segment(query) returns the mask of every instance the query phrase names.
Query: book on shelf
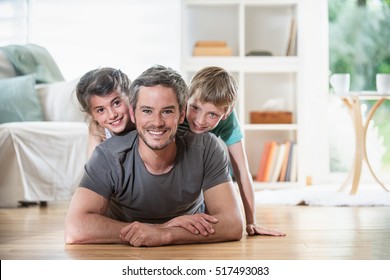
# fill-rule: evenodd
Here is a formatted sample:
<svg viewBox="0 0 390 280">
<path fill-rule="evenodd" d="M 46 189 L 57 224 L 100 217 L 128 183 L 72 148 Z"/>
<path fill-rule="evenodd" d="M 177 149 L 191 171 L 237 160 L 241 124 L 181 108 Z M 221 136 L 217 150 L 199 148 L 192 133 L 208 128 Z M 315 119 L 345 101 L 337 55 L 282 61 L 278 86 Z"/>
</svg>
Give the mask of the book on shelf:
<svg viewBox="0 0 390 280">
<path fill-rule="evenodd" d="M 287 170 L 288 162 L 289 157 L 291 148 L 291 141 L 286 141 L 285 144 L 286 146 L 284 155 L 281 170 L 280 175 L 278 179 L 278 181 L 283 182 L 287 181 L 286 180 L 286 174 Z"/>
<path fill-rule="evenodd" d="M 222 41 L 197 41 L 193 50 L 193 56 L 232 56 L 233 53 L 231 48 L 229 47 L 228 46 L 226 42 Z"/>
<path fill-rule="evenodd" d="M 297 26 L 296 19 L 293 17 L 291 20 L 289 37 L 288 42 L 288 44 L 286 54 L 288 56 L 292 56 L 296 54 L 296 49 L 297 31 Z"/>
<path fill-rule="evenodd" d="M 258 171 L 255 178 L 256 181 L 262 181 L 263 176 L 267 159 L 268 154 L 270 149 L 271 143 L 270 141 L 266 141 L 263 146 L 263 150 L 261 155 L 260 162 L 258 169 Z"/>
<path fill-rule="evenodd" d="M 287 164 L 286 168 L 285 181 L 288 182 L 290 181 L 291 169 L 291 164 L 293 152 L 294 152 L 293 147 L 293 143 L 291 143 L 290 148 Z"/>
<path fill-rule="evenodd" d="M 283 161 L 285 154 L 286 145 L 285 143 L 282 143 L 278 144 L 278 153 L 275 159 L 275 161 L 274 165 L 270 179 L 270 182 L 277 182 L 281 172 Z"/>
<path fill-rule="evenodd" d="M 275 159 L 275 155 L 277 154 L 278 144 L 276 141 L 271 141 L 270 144 L 269 150 L 267 156 L 266 162 L 265 164 L 263 176 L 260 181 L 263 182 L 269 182 Z"/>
<path fill-rule="evenodd" d="M 295 143 L 293 143 L 292 148 L 292 154 L 291 165 L 289 181 L 292 182 L 296 182 L 297 180 L 297 167 L 298 163 L 297 158 L 297 144 Z"/>
<path fill-rule="evenodd" d="M 275 142 L 273 149 L 272 157 L 269 162 L 267 177 L 265 179 L 266 182 L 271 182 L 274 171 L 277 164 L 278 154 L 279 156 L 280 145 L 279 143 L 275 141 L 274 144 Z"/>
<path fill-rule="evenodd" d="M 227 45 L 228 44 L 224 41 L 220 41 L 214 40 L 213 41 L 209 40 L 204 40 L 206 41 L 198 41 L 195 43 L 195 47 L 226 47 Z"/>
</svg>

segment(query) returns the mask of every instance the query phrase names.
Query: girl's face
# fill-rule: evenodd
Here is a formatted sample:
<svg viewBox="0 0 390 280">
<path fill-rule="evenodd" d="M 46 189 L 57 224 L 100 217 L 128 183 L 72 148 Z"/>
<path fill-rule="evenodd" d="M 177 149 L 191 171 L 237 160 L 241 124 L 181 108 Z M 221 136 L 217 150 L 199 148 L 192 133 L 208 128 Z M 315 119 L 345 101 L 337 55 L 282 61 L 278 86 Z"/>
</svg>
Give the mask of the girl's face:
<svg viewBox="0 0 390 280">
<path fill-rule="evenodd" d="M 224 107 L 217 107 L 211 103 L 201 103 L 194 94 L 188 101 L 187 107 L 186 118 L 192 132 L 198 134 L 210 131 L 215 128 L 222 119 L 226 119 L 228 115 Z"/>
<path fill-rule="evenodd" d="M 98 122 L 100 126 L 107 129 L 115 134 L 119 134 L 123 132 L 127 129 L 131 123 L 128 103 L 124 101 L 124 97 L 115 91 L 104 97 L 94 95 L 91 97 L 90 102 L 91 114 L 94 120 Z"/>
</svg>

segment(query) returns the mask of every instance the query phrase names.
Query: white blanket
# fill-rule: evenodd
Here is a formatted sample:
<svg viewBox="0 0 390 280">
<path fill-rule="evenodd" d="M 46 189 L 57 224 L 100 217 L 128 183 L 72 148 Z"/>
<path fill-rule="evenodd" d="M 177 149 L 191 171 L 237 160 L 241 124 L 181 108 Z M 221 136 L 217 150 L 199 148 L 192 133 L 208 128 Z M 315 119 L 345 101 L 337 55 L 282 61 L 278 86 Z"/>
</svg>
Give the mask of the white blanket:
<svg viewBox="0 0 390 280">
<path fill-rule="evenodd" d="M 0 124 L 0 207 L 13 207 L 18 205 L 18 201 L 45 201 L 66 200 L 70 198 L 82 175 L 87 158 L 87 151 L 88 131 L 87 124 L 80 122 L 17 122 Z"/>
</svg>

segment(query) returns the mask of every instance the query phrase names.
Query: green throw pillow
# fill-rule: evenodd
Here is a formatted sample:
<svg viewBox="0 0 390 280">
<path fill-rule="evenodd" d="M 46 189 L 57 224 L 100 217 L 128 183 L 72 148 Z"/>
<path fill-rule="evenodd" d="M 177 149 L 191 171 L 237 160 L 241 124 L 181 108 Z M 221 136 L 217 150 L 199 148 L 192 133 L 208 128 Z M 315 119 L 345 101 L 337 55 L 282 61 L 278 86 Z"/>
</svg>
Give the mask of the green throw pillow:
<svg viewBox="0 0 390 280">
<path fill-rule="evenodd" d="M 42 121 L 44 120 L 42 108 L 37 94 L 34 87 L 35 85 L 35 79 L 34 75 L 26 75 L 13 78 L 0 79 L 0 123 L 31 121 Z"/>
</svg>

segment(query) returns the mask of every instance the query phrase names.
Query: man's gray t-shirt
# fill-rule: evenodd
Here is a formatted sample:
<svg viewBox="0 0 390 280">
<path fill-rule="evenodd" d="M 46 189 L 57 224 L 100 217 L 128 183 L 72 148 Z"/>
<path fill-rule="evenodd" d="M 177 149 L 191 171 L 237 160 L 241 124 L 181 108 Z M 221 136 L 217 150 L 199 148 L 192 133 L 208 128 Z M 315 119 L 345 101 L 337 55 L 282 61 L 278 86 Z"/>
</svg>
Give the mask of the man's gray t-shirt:
<svg viewBox="0 0 390 280">
<path fill-rule="evenodd" d="M 179 130 L 176 136 L 177 152 L 175 165 L 168 173 L 161 175 L 154 175 L 148 172 L 139 154 L 138 147 L 138 132 L 133 131 L 121 136 L 114 136 L 97 146 L 85 168 L 85 172 L 80 185 L 93 191 L 110 200 L 108 216 L 118 220 L 128 222 L 137 221 L 149 223 L 162 223 L 180 215 L 200 213 L 203 207 L 203 192 L 214 186 L 231 180 L 229 173 L 227 156 L 219 140 L 213 135 L 209 133 L 197 134 Z"/>
</svg>

